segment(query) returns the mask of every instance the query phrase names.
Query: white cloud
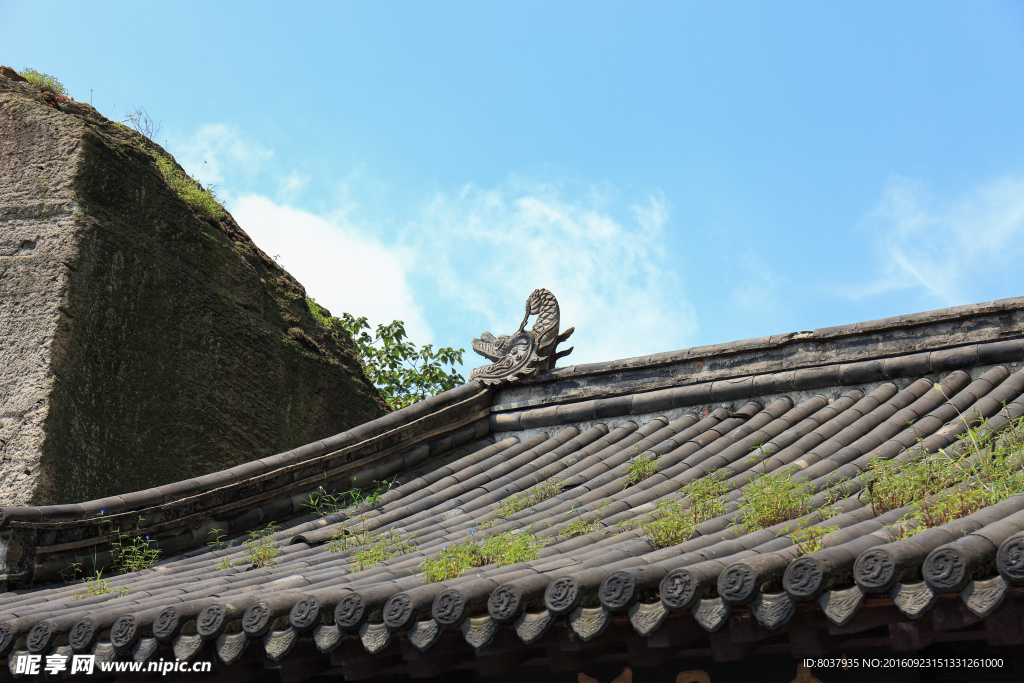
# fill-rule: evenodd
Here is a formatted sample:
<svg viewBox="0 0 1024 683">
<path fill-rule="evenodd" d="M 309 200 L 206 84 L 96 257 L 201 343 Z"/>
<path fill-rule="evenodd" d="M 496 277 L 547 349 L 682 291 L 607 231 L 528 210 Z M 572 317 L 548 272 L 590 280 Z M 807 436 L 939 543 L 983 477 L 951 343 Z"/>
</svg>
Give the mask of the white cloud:
<svg viewBox="0 0 1024 683">
<path fill-rule="evenodd" d="M 171 150 L 184 170 L 204 184 L 224 185 L 226 178 L 240 174 L 251 175 L 259 171 L 273 156 L 273 151 L 256 141 L 242 137 L 235 128 L 222 124 L 207 124 L 189 136 L 171 136 Z"/>
<path fill-rule="evenodd" d="M 1024 254 L 1024 177 L 1005 177 L 989 182 L 951 200 L 944 201 L 930 194 L 921 182 L 902 177 L 894 177 L 889 181 L 877 206 L 863 221 L 872 238 L 879 257 L 878 270 L 874 278 L 851 295 L 855 298 L 901 290 L 917 290 L 939 305 L 964 303 L 981 298 L 992 298 L 990 292 L 999 292 L 998 296 L 1020 295 L 1008 289 L 1007 285 L 1020 287 L 1019 265 Z"/>
<path fill-rule="evenodd" d="M 277 197 L 279 201 L 286 203 L 293 201 L 297 196 L 309 183 L 310 176 L 293 171 L 279 180 Z"/>
<path fill-rule="evenodd" d="M 336 315 L 346 312 L 367 317 L 372 326 L 397 319 L 405 321 L 408 334 L 417 344 L 429 343 L 433 335 L 421 308 L 414 299 L 405 276 L 410 258 L 403 250 L 378 243 L 354 225 L 326 219 L 293 207 L 276 203 L 269 198 L 257 195 L 244 195 L 235 199 L 231 212 L 257 245 L 271 256 L 277 256 L 280 264 L 305 286 L 308 295 Z"/>
<path fill-rule="evenodd" d="M 696 331 L 696 317 L 676 273 L 682 264 L 667 262 L 664 244 L 668 208 L 661 195 L 651 195 L 626 208 L 626 220 L 616 219 L 609 210 L 613 203 L 609 193 L 590 187 L 581 200 L 567 200 L 560 187 L 536 183 L 514 176 L 497 188 L 488 190 L 467 184 L 457 195 L 439 194 L 423 208 L 420 218 L 405 235 L 408 244 L 419 256 L 417 272 L 435 284 L 439 293 L 468 318 L 474 315 L 494 333 L 510 333 L 519 322 L 526 298 L 535 287 L 547 287 L 560 301 L 563 325 L 578 328 L 570 343 L 577 349 L 566 362 L 596 362 L 683 348 Z"/>
<path fill-rule="evenodd" d="M 669 206 L 658 192 L 624 203 L 614 187 L 565 182 L 544 182 L 515 175 L 490 190 L 469 183 L 456 193 L 438 193 L 420 206 L 394 208 L 387 188 L 367 176 L 367 169 L 357 166 L 332 187 L 328 196 L 312 199 L 316 214 L 298 207 L 299 197 L 309 199 L 310 177 L 298 171 L 275 170 L 269 163 L 274 151 L 241 136 L 234 128 L 217 124 L 171 140 L 180 163 L 204 182 L 219 184 L 235 218 L 256 243 L 296 277 L 316 300 L 337 315 L 344 311 L 367 316 L 373 325 L 403 319 L 411 339 L 418 344 L 435 343 L 435 329 L 441 334 L 438 344 L 469 347 L 469 340 L 487 328 L 496 334 L 512 332 L 520 321 L 527 295 L 538 286 L 554 291 L 562 308 L 563 329 L 575 325 L 574 354 L 562 363 L 598 362 L 682 348 L 691 343 L 698 324 L 678 275 L 684 264 L 669 260 L 665 245 Z M 478 360 L 470 351 L 465 364 L 471 368 Z M 259 180 L 260 191 L 239 192 L 239 188 L 256 186 Z M 353 184 L 359 188 L 357 197 L 348 195 Z"/>
</svg>

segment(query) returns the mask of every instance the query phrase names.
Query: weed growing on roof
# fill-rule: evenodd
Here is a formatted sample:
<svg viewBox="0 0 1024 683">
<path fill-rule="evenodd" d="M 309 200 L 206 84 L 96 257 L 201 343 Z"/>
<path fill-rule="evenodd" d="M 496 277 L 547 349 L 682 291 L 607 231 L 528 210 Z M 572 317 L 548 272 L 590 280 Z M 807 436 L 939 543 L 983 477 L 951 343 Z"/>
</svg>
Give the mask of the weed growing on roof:
<svg viewBox="0 0 1024 683">
<path fill-rule="evenodd" d="M 341 511 L 349 507 L 347 491 L 340 494 L 329 492 L 321 485 L 317 490 L 310 494 L 308 499 L 302 502 L 302 506 L 319 516 L 324 517 Z"/>
<path fill-rule="evenodd" d="M 83 579 L 82 583 L 87 585 L 85 592 L 75 592 L 72 597 L 77 600 L 93 597 L 106 594 L 117 594 L 117 597 L 124 597 L 128 592 L 127 588 L 114 589 L 109 587 L 106 580 L 102 578 L 102 570 L 97 570 L 94 574 Z"/>
<path fill-rule="evenodd" d="M 127 573 L 141 571 L 150 567 L 160 559 L 160 551 L 148 535 L 133 535 L 113 527 L 113 523 L 110 519 L 101 519 L 100 526 L 109 525 L 108 534 L 112 550 L 114 566 L 118 573 Z M 136 529 L 140 529 L 146 519 L 139 516 L 136 525 Z M 101 510 L 99 516 L 103 518 L 105 511 Z"/>
<path fill-rule="evenodd" d="M 417 546 L 415 542 L 410 539 L 403 539 L 399 533 L 392 529 L 378 533 L 370 544 L 359 548 L 353 552 L 350 558 L 352 564 L 356 571 L 360 571 L 395 557 L 414 552 Z"/>
<path fill-rule="evenodd" d="M 572 538 L 594 532 L 602 528 L 600 520 L 596 519 L 589 521 L 584 520 L 580 512 L 579 505 L 575 503 L 566 515 L 576 513 L 577 519 L 568 525 L 559 535 L 561 537 Z"/>
<path fill-rule="evenodd" d="M 790 478 L 796 469 L 792 468 L 784 472 L 764 474 L 752 480 L 744 489 L 740 504 L 740 521 L 744 533 L 750 533 L 792 519 L 798 518 L 810 512 L 811 502 L 813 496 L 810 482 L 796 483 Z"/>
<path fill-rule="evenodd" d="M 871 461 L 871 468 L 865 475 L 865 492 L 876 514 L 909 505 L 913 508 L 898 524 L 889 527 L 896 537 L 904 538 L 923 530 L 951 522 L 1024 491 L 1024 417 L 1010 422 L 1004 430 L 997 434 L 988 427 L 986 419 L 977 426 L 970 426 L 959 442 L 960 450 L 939 449 L 936 453 L 897 461 Z"/>
<path fill-rule="evenodd" d="M 141 571 L 150 567 L 160 559 L 160 552 L 158 548 L 154 547 L 149 535 L 129 537 L 122 532 L 118 531 L 111 542 L 113 548 L 115 565 L 119 573 L 127 573 Z"/>
<path fill-rule="evenodd" d="M 922 457 L 897 460 L 872 459 L 870 463 L 870 468 L 864 476 L 865 484 L 864 491 L 875 515 L 879 515 L 894 509 L 900 508 L 922 500 L 951 486 L 963 477 L 964 473 L 953 458 L 940 457 Z"/>
<path fill-rule="evenodd" d="M 627 481 L 623 482 L 623 488 L 631 486 L 639 483 L 649 478 L 657 472 L 657 464 L 658 456 L 652 452 L 645 453 L 636 453 L 630 458 L 627 464 Z"/>
<path fill-rule="evenodd" d="M 690 509 L 683 506 L 680 501 L 671 499 L 663 499 L 657 503 L 654 520 L 641 522 L 640 527 L 650 538 L 657 548 L 663 548 L 677 545 L 689 539 L 693 533 L 696 525 L 693 515 Z"/>
<path fill-rule="evenodd" d="M 256 568 L 267 566 L 273 566 L 275 558 L 280 555 L 281 551 L 269 537 L 278 531 L 279 526 L 271 522 L 265 528 L 248 532 L 249 539 L 242 544 L 246 547 L 249 564 Z"/>
<path fill-rule="evenodd" d="M 602 528 L 602 524 L 597 520 L 588 522 L 581 519 L 569 524 L 559 535 L 568 538 L 572 538 L 594 532 Z"/>
<path fill-rule="evenodd" d="M 382 531 L 371 531 L 366 528 L 367 515 L 363 514 L 360 526 L 335 530 L 327 544 L 329 552 L 341 552 L 352 549 L 350 561 L 356 572 L 398 556 L 414 552 L 417 546 L 411 538 L 403 538 L 400 532 L 392 527 Z"/>
<path fill-rule="evenodd" d="M 224 542 L 226 536 L 222 532 L 223 530 L 214 528 L 207 533 L 214 536 L 214 540 L 208 542 L 207 545 L 212 551 L 217 551 L 229 549 L 232 545 L 231 541 Z M 234 564 L 228 556 L 224 556 L 216 566 L 217 569 L 230 569 Z"/>
<path fill-rule="evenodd" d="M 915 528 L 921 530 L 945 524 L 973 513 L 1002 499 L 1001 497 L 991 495 L 975 481 L 968 485 L 955 487 L 951 491 L 944 492 L 931 501 L 921 501 L 916 505 L 912 515 L 917 524 Z"/>
<path fill-rule="evenodd" d="M 436 582 L 454 579 L 461 575 L 465 570 L 491 564 L 499 566 L 530 561 L 536 558 L 539 551 L 547 542 L 534 536 L 532 532 L 514 530 L 491 536 L 480 543 L 477 539 L 475 533 L 471 531 L 469 538 L 458 544 L 446 545 L 440 552 L 424 561 L 419 567 L 426 582 Z"/>
<path fill-rule="evenodd" d="M 369 493 L 365 493 L 360 489 L 354 487 L 341 493 L 329 492 L 321 485 L 317 490 L 310 494 L 308 499 L 302 503 L 303 507 L 320 516 L 327 516 L 347 509 L 356 505 L 365 504 L 375 507 L 379 504 L 381 497 L 393 487 L 395 480 L 382 482 L 375 481 L 371 484 L 377 486 Z"/>
<path fill-rule="evenodd" d="M 839 529 L 838 525 L 828 527 L 806 527 L 798 529 L 792 532 L 790 536 L 801 555 L 815 552 L 822 549 L 827 545 L 824 540 L 824 537 L 833 532 Z"/>
<path fill-rule="evenodd" d="M 643 532 L 649 536 L 656 547 L 663 548 L 677 545 L 689 539 L 699 524 L 724 514 L 726 509 L 723 497 L 730 488 L 723 479 L 714 475 L 708 475 L 692 482 L 680 490 L 683 497 L 689 500 L 689 506 L 684 506 L 680 500 L 664 499 L 658 502 L 653 519 L 642 521 L 639 525 Z"/>
<path fill-rule="evenodd" d="M 51 75 L 26 67 L 21 71 L 20 75 L 26 79 L 31 84 L 37 87 L 44 92 L 51 92 L 55 94 L 67 97 L 69 93 L 57 78 Z"/>
<path fill-rule="evenodd" d="M 731 488 L 730 484 L 723 478 L 714 473 L 695 480 L 681 489 L 682 495 L 689 500 L 692 513 L 698 524 L 708 520 L 725 514 L 726 510 L 724 497 Z"/>
<path fill-rule="evenodd" d="M 227 536 L 221 532 L 224 530 L 217 528 L 209 530 L 208 535 L 213 535 L 214 539 L 206 544 L 210 548 L 215 551 L 226 549 L 231 547 L 231 542 L 226 542 L 223 540 Z"/>
<path fill-rule="evenodd" d="M 495 512 L 495 516 L 499 519 L 504 518 L 551 498 L 561 493 L 564 481 L 556 476 L 541 482 L 539 482 L 529 489 L 499 501 L 499 505 Z"/>
</svg>

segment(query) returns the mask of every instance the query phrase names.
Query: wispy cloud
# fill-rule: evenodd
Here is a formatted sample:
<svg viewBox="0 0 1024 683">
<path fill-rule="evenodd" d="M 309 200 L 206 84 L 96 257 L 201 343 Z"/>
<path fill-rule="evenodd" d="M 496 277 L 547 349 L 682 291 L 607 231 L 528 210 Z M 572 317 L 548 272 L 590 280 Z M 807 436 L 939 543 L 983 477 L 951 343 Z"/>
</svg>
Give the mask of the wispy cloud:
<svg viewBox="0 0 1024 683">
<path fill-rule="evenodd" d="M 260 171 L 273 156 L 272 150 L 254 140 L 243 137 L 234 127 L 223 124 L 209 124 L 190 134 L 173 134 L 169 136 L 170 149 L 184 169 L 204 184 L 224 185 L 226 180 L 252 175 Z"/>
<path fill-rule="evenodd" d="M 242 227 L 265 252 L 277 258 L 280 264 L 305 286 L 307 293 L 337 316 L 344 312 L 367 316 L 372 325 L 399 319 L 404 321 L 410 338 L 421 344 L 431 341 L 433 333 L 420 304 L 415 300 L 405 274 L 411 258 L 403 249 L 375 241 L 364 228 L 347 222 L 324 218 L 297 208 L 277 203 L 269 198 L 257 195 L 243 195 L 233 200 L 232 213 Z"/>
<path fill-rule="evenodd" d="M 269 163 L 274 152 L 225 125 L 206 125 L 194 133 L 176 137 L 173 148 L 183 166 L 207 183 L 229 183 L 233 188 L 260 185 L 261 191 L 242 193 L 223 186 L 221 194 L 230 200 L 229 209 L 258 245 L 291 272 L 319 302 L 337 314 L 344 311 L 367 316 L 373 324 L 403 319 L 414 342 L 469 347 L 469 340 L 487 328 L 496 333 L 510 333 L 520 321 L 525 300 L 534 288 L 545 287 L 556 293 L 562 308 L 563 328 L 574 325 L 578 330 L 570 341 L 577 349 L 567 362 L 597 362 L 682 348 L 692 343 L 697 327 L 696 315 L 678 274 L 685 268 L 678 258 L 670 259 L 665 245 L 670 206 L 658 191 L 623 200 L 624 191 L 614 187 L 564 179 L 550 180 L 514 175 L 491 189 L 469 184 L 454 192 L 439 192 L 417 205 L 398 210 L 405 217 L 375 215 L 373 208 L 387 203 L 375 194 L 367 206 L 348 194 L 352 182 L 365 191 L 364 168 L 353 168 L 312 211 L 299 201 L 308 197 L 309 177 L 299 171 L 276 169 Z"/>
<path fill-rule="evenodd" d="M 682 264 L 668 260 L 664 245 L 668 208 L 661 194 L 650 194 L 617 210 L 615 192 L 591 186 L 582 189 L 538 182 L 515 175 L 497 188 L 485 189 L 469 184 L 455 194 L 439 193 L 423 207 L 420 216 L 405 236 L 406 242 L 418 255 L 417 278 L 434 284 L 440 297 L 467 316 L 473 315 L 495 333 L 508 333 L 518 322 L 526 297 L 536 286 L 551 289 L 559 299 L 564 326 L 575 325 L 579 331 L 571 341 L 577 348 L 571 359 L 579 364 L 640 355 L 684 347 L 697 329 L 696 317 L 677 274 Z"/>
<path fill-rule="evenodd" d="M 1021 294 L 1020 262 L 1024 254 L 1024 178 L 1011 176 L 996 179 L 951 199 L 940 198 L 929 192 L 921 181 L 896 176 L 889 181 L 878 204 L 861 222 L 874 244 L 878 259 L 877 270 L 871 280 L 848 294 L 856 298 L 903 290 L 917 290 L 936 305 L 949 305 L 973 301 L 984 291 L 1002 291 L 1007 296 Z"/>
</svg>

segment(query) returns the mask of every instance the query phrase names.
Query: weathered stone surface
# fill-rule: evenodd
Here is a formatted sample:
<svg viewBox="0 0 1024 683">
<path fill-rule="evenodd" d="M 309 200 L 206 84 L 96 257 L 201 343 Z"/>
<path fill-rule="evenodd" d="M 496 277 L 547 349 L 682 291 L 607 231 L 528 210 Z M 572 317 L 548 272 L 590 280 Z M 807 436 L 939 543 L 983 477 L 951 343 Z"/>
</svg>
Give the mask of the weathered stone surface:
<svg viewBox="0 0 1024 683">
<path fill-rule="evenodd" d="M 0 505 L 72 503 L 179 481 L 223 469 L 329 436 L 384 414 L 387 409 L 356 363 L 349 339 L 335 340 L 307 311 L 303 287 L 260 251 L 232 219 L 199 218 L 169 187 L 133 133 L 108 121 L 84 103 L 46 101 L 37 88 L 0 76 Z"/>
</svg>

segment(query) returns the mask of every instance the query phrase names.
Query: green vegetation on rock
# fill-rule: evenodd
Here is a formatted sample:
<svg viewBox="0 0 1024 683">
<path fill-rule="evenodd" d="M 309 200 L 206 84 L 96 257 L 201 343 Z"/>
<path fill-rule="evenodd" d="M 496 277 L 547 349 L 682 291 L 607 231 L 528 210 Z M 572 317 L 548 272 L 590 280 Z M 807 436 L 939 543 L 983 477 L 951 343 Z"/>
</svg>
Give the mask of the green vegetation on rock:
<svg viewBox="0 0 1024 683">
<path fill-rule="evenodd" d="M 30 68 L 25 67 L 20 73 L 28 82 L 46 92 L 51 92 L 58 95 L 64 96 L 68 96 L 68 92 L 56 77 Z"/>
<path fill-rule="evenodd" d="M 219 219 L 225 217 L 225 210 L 218 199 L 212 186 L 205 187 L 182 171 L 174 162 L 172 158 L 153 149 L 146 149 L 153 156 L 157 167 L 166 181 L 194 212 L 201 215 L 206 215 Z"/>
</svg>

